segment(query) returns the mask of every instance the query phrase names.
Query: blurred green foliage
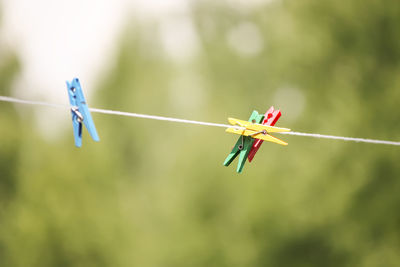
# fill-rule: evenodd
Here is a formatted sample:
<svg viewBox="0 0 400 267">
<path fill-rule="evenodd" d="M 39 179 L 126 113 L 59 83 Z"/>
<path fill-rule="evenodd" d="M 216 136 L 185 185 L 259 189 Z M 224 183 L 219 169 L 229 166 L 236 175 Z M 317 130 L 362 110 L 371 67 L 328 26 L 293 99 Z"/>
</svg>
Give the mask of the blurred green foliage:
<svg viewBox="0 0 400 267">
<path fill-rule="evenodd" d="M 222 163 L 237 138 L 218 129 L 93 114 L 102 142 L 96 145 L 85 132 L 83 149 L 74 149 L 71 130 L 56 142 L 46 140 L 37 133 L 32 122 L 31 107 L 17 108 L 26 116 L 20 116 L 13 105 L 2 103 L 0 121 L 0 266 L 398 266 L 400 262 L 400 216 L 397 212 L 400 205 L 400 150 L 395 147 L 283 136 L 290 144 L 287 148 L 265 143 L 252 164 L 247 164 L 242 175 L 236 175 L 234 166 L 225 169 Z M 285 115 L 300 99 L 292 98 L 279 102 L 283 115 L 278 125 L 301 131 L 396 140 L 400 129 L 398 106 L 400 95 L 400 1 L 281 0 L 253 10 L 241 10 L 217 1 L 198 1 L 192 6 L 193 17 L 201 45 L 200 54 L 193 60 L 176 63 L 163 52 L 158 38 L 159 24 L 133 22 L 121 39 L 121 48 L 115 69 L 100 80 L 96 98 L 89 101 L 92 106 L 199 120 L 222 122 L 229 116 L 247 118 L 253 109 L 263 112 L 274 104 L 274 97 L 282 88 L 294 87 L 305 97 L 305 107 L 295 120 Z M 226 41 L 227 32 L 242 23 L 250 23 L 260 30 L 265 46 L 257 56 L 244 56 L 234 52 Z M 18 59 L 9 53 L 0 64 L 0 95 L 9 95 L 12 81 L 19 68 Z"/>
</svg>

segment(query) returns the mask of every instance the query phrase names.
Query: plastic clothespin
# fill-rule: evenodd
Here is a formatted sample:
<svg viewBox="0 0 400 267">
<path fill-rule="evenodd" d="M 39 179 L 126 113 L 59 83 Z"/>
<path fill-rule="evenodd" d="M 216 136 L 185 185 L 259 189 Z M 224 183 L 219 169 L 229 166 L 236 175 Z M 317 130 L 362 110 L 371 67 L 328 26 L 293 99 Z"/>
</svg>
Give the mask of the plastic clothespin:
<svg viewBox="0 0 400 267">
<path fill-rule="evenodd" d="M 279 110 L 274 110 L 274 108 L 273 106 L 265 113 L 264 118 L 262 123 L 263 125 L 274 126 L 281 116 L 281 111 Z M 259 139 L 257 139 L 254 143 L 249 153 L 248 158 L 248 159 L 250 163 L 253 159 L 258 150 L 261 146 L 264 141 L 265 140 Z"/>
<path fill-rule="evenodd" d="M 288 145 L 287 143 L 275 137 L 270 135 L 270 133 L 283 132 L 289 132 L 291 129 L 274 127 L 274 126 L 259 124 L 264 120 L 264 115 L 260 115 L 257 111 L 253 111 L 253 113 L 248 121 L 241 120 L 232 118 L 228 118 L 229 123 L 235 126 L 227 129 L 226 132 L 237 134 L 241 136 L 232 151 L 225 160 L 224 165 L 227 166 L 231 163 L 236 156 L 239 155 L 239 162 L 237 170 L 238 173 L 241 173 L 244 166 L 246 160 L 256 140 L 260 139 L 260 140 L 273 142 L 282 145 Z M 267 123 L 269 118 L 268 111 L 267 114 Z M 258 147 L 262 144 L 258 144 Z"/>
<path fill-rule="evenodd" d="M 233 148 L 231 152 L 227 157 L 224 162 L 224 166 L 229 166 L 234 159 L 239 155 L 239 160 L 237 168 L 237 173 L 241 173 L 243 169 L 249 153 L 252 147 L 255 140 L 250 136 L 241 135 Z M 250 117 L 248 121 L 251 123 L 261 123 L 264 117 L 264 116 L 260 114 L 256 111 L 254 110 Z M 242 132 L 244 131 L 242 130 L 238 130 Z M 230 127 L 227 131 L 231 129 Z"/>
<path fill-rule="evenodd" d="M 82 147 L 82 121 L 94 141 L 100 141 L 99 137 L 96 130 L 93 120 L 85 99 L 80 83 L 78 78 L 75 78 L 70 82 L 67 81 L 67 88 L 70 102 L 71 106 L 71 111 L 75 143 L 76 147 Z"/>
<path fill-rule="evenodd" d="M 225 131 L 231 133 L 240 135 L 249 136 L 255 139 L 261 139 L 265 141 L 273 142 L 282 145 L 288 145 L 287 143 L 275 137 L 270 135 L 270 133 L 283 132 L 289 132 L 290 129 L 271 126 L 259 124 L 255 122 L 254 123 L 232 118 L 228 118 L 229 123 L 236 127 L 229 128 Z M 237 125 L 240 127 L 235 126 Z"/>
</svg>

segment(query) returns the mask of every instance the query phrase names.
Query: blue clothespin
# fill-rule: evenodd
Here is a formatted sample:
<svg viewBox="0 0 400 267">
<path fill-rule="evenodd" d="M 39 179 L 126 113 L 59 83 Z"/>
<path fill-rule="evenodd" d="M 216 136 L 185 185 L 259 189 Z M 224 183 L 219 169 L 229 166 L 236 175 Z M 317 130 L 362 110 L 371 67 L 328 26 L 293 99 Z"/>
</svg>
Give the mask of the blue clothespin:
<svg viewBox="0 0 400 267">
<path fill-rule="evenodd" d="M 86 103 L 84 95 L 78 78 L 75 78 L 70 82 L 67 81 L 67 86 L 69 98 L 71 106 L 71 110 L 73 127 L 75 142 L 76 147 L 82 147 L 82 121 L 85 126 L 90 134 L 93 140 L 98 142 L 100 140 L 98 135 L 90 112 Z"/>
</svg>

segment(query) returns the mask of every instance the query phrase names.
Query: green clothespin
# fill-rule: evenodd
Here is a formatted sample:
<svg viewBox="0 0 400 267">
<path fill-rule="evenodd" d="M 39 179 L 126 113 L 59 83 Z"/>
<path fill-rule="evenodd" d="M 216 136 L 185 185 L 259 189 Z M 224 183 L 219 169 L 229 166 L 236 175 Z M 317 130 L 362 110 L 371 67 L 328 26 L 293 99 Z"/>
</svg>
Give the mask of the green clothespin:
<svg viewBox="0 0 400 267">
<path fill-rule="evenodd" d="M 231 152 L 227 157 L 224 163 L 224 166 L 229 166 L 234 159 L 239 155 L 239 160 L 237 170 L 238 173 L 241 173 L 243 169 L 245 163 L 248 157 L 248 155 L 250 151 L 255 140 L 255 139 L 249 136 L 243 136 L 243 135 L 239 137 L 239 138 Z M 251 122 L 256 123 L 260 123 L 264 120 L 264 115 L 260 114 L 256 111 L 254 110 L 250 117 L 248 121 Z"/>
</svg>

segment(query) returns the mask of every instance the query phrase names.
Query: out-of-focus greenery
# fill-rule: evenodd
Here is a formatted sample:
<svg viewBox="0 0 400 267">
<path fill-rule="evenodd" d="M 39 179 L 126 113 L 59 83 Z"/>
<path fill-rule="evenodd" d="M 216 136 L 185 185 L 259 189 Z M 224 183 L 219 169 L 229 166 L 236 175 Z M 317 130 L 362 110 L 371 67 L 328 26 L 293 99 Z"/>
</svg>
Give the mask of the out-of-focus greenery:
<svg viewBox="0 0 400 267">
<path fill-rule="evenodd" d="M 85 131 L 83 149 L 74 148 L 71 128 L 59 141 L 48 141 L 38 134 L 26 107 L 18 115 L 13 105 L 2 103 L 0 107 L 0 266 L 400 266 L 400 167 L 398 163 L 400 151 L 397 147 L 283 136 L 289 143 L 288 148 L 264 143 L 252 164 L 247 164 L 242 175 L 235 174 L 235 166 L 223 167 L 222 162 L 238 137 L 226 134 L 220 129 L 93 114 L 101 139 L 101 143 L 93 143 Z M 305 106 L 296 120 L 284 115 L 299 99 L 289 98 L 280 103 L 283 115 L 278 124 L 299 131 L 394 140 L 399 139 L 400 125 L 398 106 L 400 98 L 400 1 L 276 0 L 256 10 L 235 9 L 218 1 L 196 2 L 193 6 L 193 16 L 200 42 L 200 55 L 189 61 L 175 62 L 162 51 L 158 35 L 160 24 L 134 24 L 126 29 L 115 69 L 100 80 L 95 99 L 88 100 L 91 106 L 223 123 L 228 116 L 247 118 L 253 109 L 263 112 L 274 104 L 274 97 L 281 88 L 292 87 L 304 94 Z M 241 23 L 253 23 L 260 31 L 266 47 L 256 56 L 244 57 L 233 51 L 226 41 L 227 32 Z M 9 95 L 12 80 L 19 68 L 15 57 L 1 55 L 0 74 L 0 95 Z"/>
</svg>

